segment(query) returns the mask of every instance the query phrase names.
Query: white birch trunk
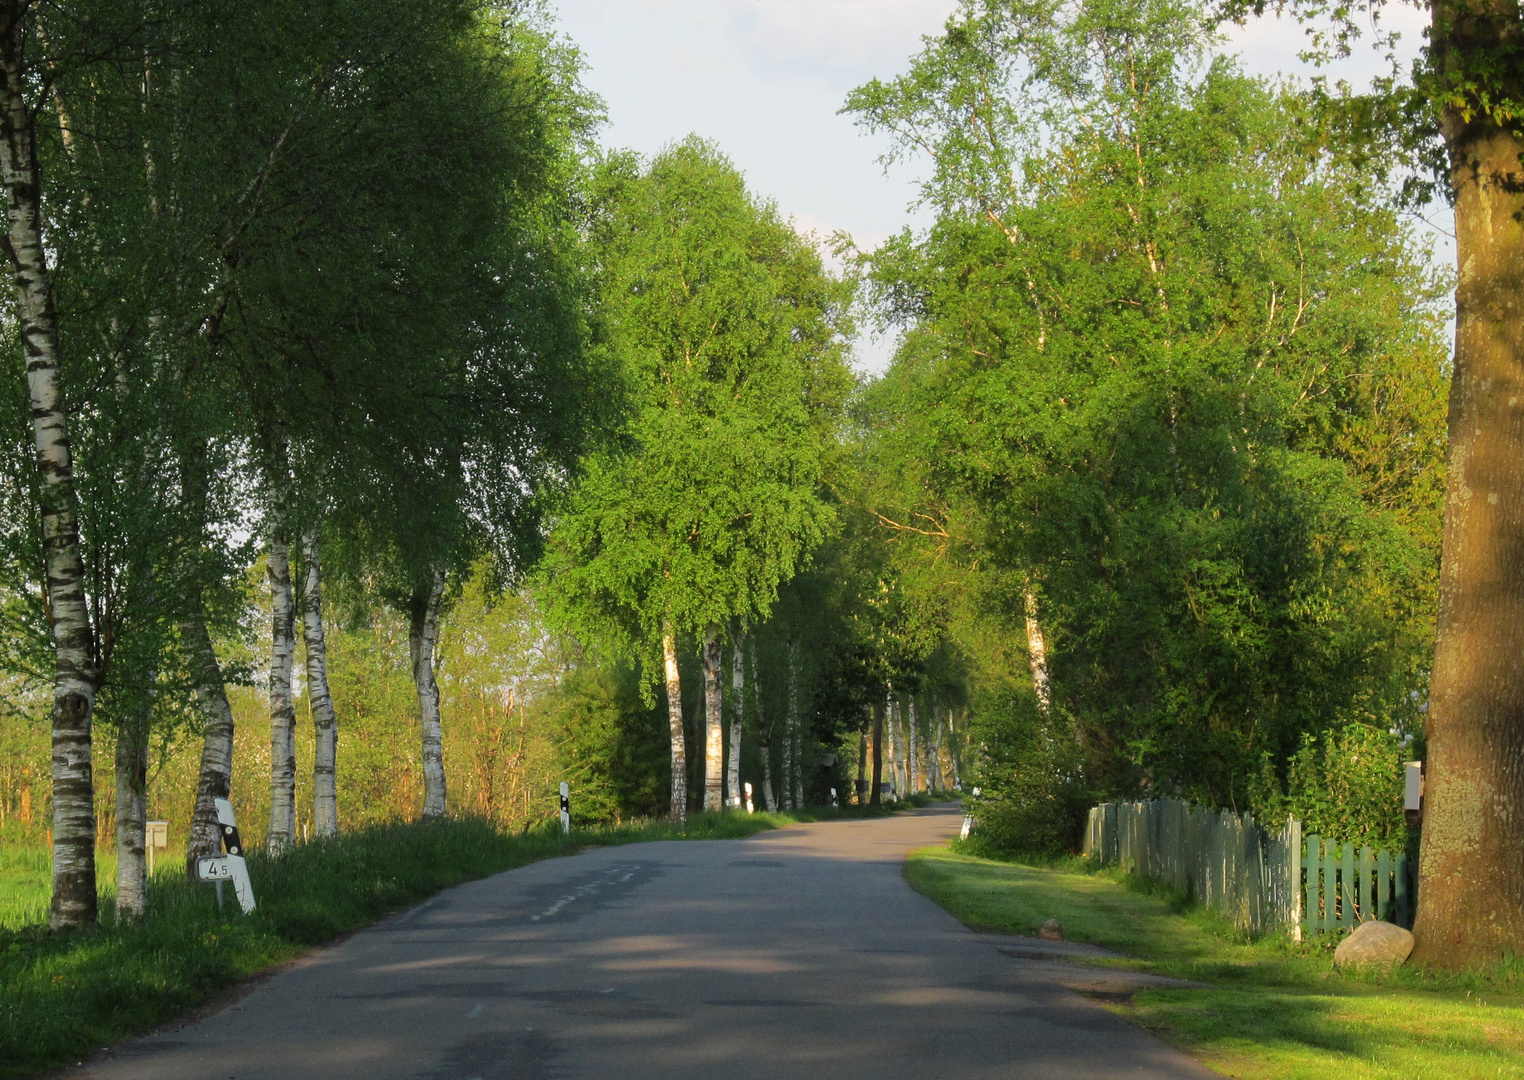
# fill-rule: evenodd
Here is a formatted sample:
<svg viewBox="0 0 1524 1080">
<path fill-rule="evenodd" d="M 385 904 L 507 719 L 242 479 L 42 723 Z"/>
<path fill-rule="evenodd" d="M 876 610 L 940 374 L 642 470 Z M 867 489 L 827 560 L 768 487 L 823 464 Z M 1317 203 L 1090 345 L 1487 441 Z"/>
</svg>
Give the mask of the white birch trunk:
<svg viewBox="0 0 1524 1080">
<path fill-rule="evenodd" d="M 216 817 L 215 798 L 229 798 L 233 761 L 234 739 L 234 717 L 226 693 L 224 681 L 208 632 L 198 596 L 195 602 L 196 614 L 180 626 L 193 686 L 195 704 L 203 725 L 203 746 L 194 808 L 187 846 L 187 873 L 194 879 L 196 861 L 199 857 L 220 854 L 222 847 L 222 836 Z"/>
<path fill-rule="evenodd" d="M 682 707 L 680 675 L 676 651 L 675 632 L 670 620 L 663 623 L 662 645 L 671 747 L 671 790 L 669 814 L 673 821 L 680 823 L 686 821 L 687 803 L 687 778 L 686 737 Z"/>
<path fill-rule="evenodd" d="M 295 643 L 295 614 L 288 549 L 285 539 L 276 535 L 269 543 L 267 555 L 267 575 L 271 591 L 272 615 L 271 662 L 268 687 L 270 712 L 271 769 L 270 786 L 271 809 L 266 844 L 268 853 L 277 854 L 291 846 L 295 839 L 295 720 L 292 680 Z"/>
<path fill-rule="evenodd" d="M 752 675 L 751 684 L 762 768 L 762 783 L 764 807 L 769 812 L 774 812 L 778 809 L 774 791 L 771 746 L 772 729 L 765 715 L 755 641 L 751 640 L 750 645 Z"/>
<path fill-rule="evenodd" d="M 0 5 L 0 65 L 4 79 L 0 116 L 0 180 L 5 186 L 8 220 L 6 252 L 11 266 L 31 414 L 45 562 L 47 609 L 52 633 L 55 677 L 52 717 L 53 885 L 50 924 L 54 929 L 92 925 L 97 919 L 91 728 L 98 680 L 93 634 L 85 592 L 72 455 L 67 429 L 67 408 L 60 370 L 60 338 L 42 229 L 41 182 L 36 156 L 34 118 L 28 106 L 29 80 L 23 54 L 26 2 L 8 0 Z"/>
<path fill-rule="evenodd" d="M 720 811 L 723 804 L 723 748 L 721 671 L 722 659 L 718 625 L 710 624 L 706 629 L 702 647 L 701 660 L 703 679 L 705 714 L 705 761 L 703 810 L 708 811 Z"/>
<path fill-rule="evenodd" d="M 740 766 L 744 717 L 744 663 L 743 648 L 744 634 L 739 634 L 733 645 L 732 684 L 733 704 L 729 744 L 729 759 L 727 769 L 727 796 L 731 807 L 741 807 L 743 803 L 743 793 L 740 784 Z"/>
<path fill-rule="evenodd" d="M 891 793 L 895 799 L 899 799 L 904 789 L 900 777 L 901 763 L 899 745 L 899 716 L 898 703 L 891 691 L 886 710 L 888 725 L 887 739 L 890 763 L 890 775 Z"/>
<path fill-rule="evenodd" d="M 145 846 L 147 805 L 146 783 L 149 726 L 151 718 L 151 699 L 146 692 L 132 720 L 123 722 L 118 732 L 114 758 L 116 791 L 115 801 L 117 866 L 116 885 L 116 913 L 119 922 L 139 918 L 146 912 L 147 875 Z"/>
<path fill-rule="evenodd" d="M 336 789 L 337 720 L 328 684 L 326 661 L 326 643 L 322 614 L 320 555 L 318 537 L 315 531 L 310 531 L 303 536 L 303 557 L 306 571 L 303 594 L 303 622 L 308 698 L 315 731 L 315 745 L 313 767 L 313 831 L 317 837 L 330 837 L 338 834 Z"/>
<path fill-rule="evenodd" d="M 858 764 L 854 787 L 854 799 L 860 805 L 866 804 L 867 765 L 868 747 L 872 722 L 872 710 L 869 706 L 865 727 L 860 733 L 858 745 Z"/>
<path fill-rule="evenodd" d="M 908 760 L 909 770 L 909 784 L 911 794 L 917 794 L 922 790 L 921 783 L 922 766 L 920 754 L 920 745 L 918 736 L 914 698 L 910 697 L 907 701 L 907 715 L 909 754 Z"/>
<path fill-rule="evenodd" d="M 1025 621 L 1029 659 L 1034 691 L 1041 710 L 1045 713 L 1049 711 L 1051 698 L 1048 669 L 1046 659 L 1046 644 L 1038 617 L 1037 597 L 1033 588 L 1029 585 L 1024 591 Z"/>
<path fill-rule="evenodd" d="M 793 770 L 792 805 L 797 810 L 804 806 L 804 752 L 802 719 L 799 712 L 797 642 L 790 638 L 788 648 L 789 670 L 788 702 L 789 722 L 794 766 Z"/>
<path fill-rule="evenodd" d="M 942 716 L 934 706 L 931 710 L 931 716 L 936 717 L 937 727 L 937 735 L 936 740 L 931 747 L 931 786 L 938 791 L 946 791 L 946 781 L 942 774 Z"/>
<path fill-rule="evenodd" d="M 446 781 L 443 762 L 440 698 L 434 667 L 439 618 L 445 583 L 444 571 L 436 569 L 432 573 L 428 591 L 414 593 L 409 633 L 411 667 L 420 708 L 423 777 L 424 785 L 422 813 L 424 817 L 437 817 L 445 815 L 447 804 Z"/>
</svg>

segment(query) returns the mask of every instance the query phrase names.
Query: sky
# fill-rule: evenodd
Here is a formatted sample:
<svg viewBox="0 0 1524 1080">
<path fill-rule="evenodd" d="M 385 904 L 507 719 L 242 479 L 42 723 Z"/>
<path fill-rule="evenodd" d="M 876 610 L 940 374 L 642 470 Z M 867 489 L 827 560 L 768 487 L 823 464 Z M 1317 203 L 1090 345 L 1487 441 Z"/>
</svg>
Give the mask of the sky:
<svg viewBox="0 0 1524 1080">
<path fill-rule="evenodd" d="M 938 33 L 957 0 L 551 0 L 561 29 L 583 51 L 586 85 L 604 100 L 608 115 L 604 143 L 650 155 L 692 133 L 714 140 L 743 172 L 752 191 L 771 200 L 801 228 L 826 237 L 843 230 L 867 250 L 906 226 L 926 225 L 926 215 L 911 211 L 919 169 L 913 164 L 896 166 L 886 174 L 878 162 L 888 143 L 858 130 L 850 117 L 837 114 L 848 91 L 872 78 L 893 78 L 921 46 L 921 37 Z M 1252 74 L 1306 74 L 1297 56 L 1305 41 L 1297 24 L 1270 17 L 1233 31 L 1227 46 Z M 1397 5 L 1391 8 L 1386 24 L 1402 33 L 1401 49 L 1409 54 L 1420 44 L 1424 13 Z M 1377 58 L 1363 51 L 1331 72 L 1359 86 L 1384 69 Z M 894 343 L 866 338 L 857 343 L 858 366 L 874 374 L 886 368 Z M 1442 218 L 1433 234 L 1440 257 L 1449 253 Z"/>
</svg>

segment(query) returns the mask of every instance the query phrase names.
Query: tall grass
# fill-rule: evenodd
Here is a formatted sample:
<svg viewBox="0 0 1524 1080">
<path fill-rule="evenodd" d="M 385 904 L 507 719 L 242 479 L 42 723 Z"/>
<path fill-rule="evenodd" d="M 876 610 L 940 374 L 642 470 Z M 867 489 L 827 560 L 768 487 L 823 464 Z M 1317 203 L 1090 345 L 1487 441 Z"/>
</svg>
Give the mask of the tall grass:
<svg viewBox="0 0 1524 1080">
<path fill-rule="evenodd" d="M 251 851 L 249 862 L 259 908 L 246 918 L 228 894 L 227 910 L 218 911 L 211 886 L 191 882 L 166 858 L 149 887 L 149 914 L 139 922 L 117 922 L 109 891 L 103 896 L 101 924 L 88 931 L 54 934 L 45 930 L 49 855 L 43 849 L 5 849 L 0 862 L 0 1077 L 26 1076 L 74 1060 L 186 1010 L 236 982 L 326 940 L 418 902 L 446 887 L 589 846 L 648 840 L 739 838 L 795 820 L 835 815 L 828 813 L 779 815 L 700 814 L 681 827 L 659 821 L 576 829 L 567 837 L 551 826 L 509 834 L 480 819 L 460 818 L 379 825 L 298 846 L 277 857 Z"/>
</svg>

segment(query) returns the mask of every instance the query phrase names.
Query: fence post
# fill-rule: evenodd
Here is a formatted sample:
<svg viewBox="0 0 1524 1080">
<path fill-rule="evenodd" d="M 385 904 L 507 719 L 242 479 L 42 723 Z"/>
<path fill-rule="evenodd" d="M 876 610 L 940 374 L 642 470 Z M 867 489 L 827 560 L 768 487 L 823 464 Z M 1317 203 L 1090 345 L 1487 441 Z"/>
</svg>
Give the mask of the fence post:
<svg viewBox="0 0 1524 1080">
<path fill-rule="evenodd" d="M 1298 944 L 1303 941 L 1303 929 L 1305 913 L 1305 894 L 1302 881 L 1303 870 L 1302 827 L 1301 822 L 1294 818 L 1288 818 L 1287 829 L 1287 850 L 1285 862 L 1288 889 L 1287 897 L 1292 937 Z"/>
</svg>

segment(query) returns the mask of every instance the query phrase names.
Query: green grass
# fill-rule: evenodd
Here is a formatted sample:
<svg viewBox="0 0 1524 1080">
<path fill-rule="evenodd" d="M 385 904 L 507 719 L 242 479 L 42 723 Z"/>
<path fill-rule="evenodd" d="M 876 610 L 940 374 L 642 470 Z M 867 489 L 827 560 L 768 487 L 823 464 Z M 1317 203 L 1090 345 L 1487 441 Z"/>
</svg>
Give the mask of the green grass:
<svg viewBox="0 0 1524 1080">
<path fill-rule="evenodd" d="M 1128 1001 L 1110 1003 L 1108 1007 L 1190 1052 L 1228 1076 L 1266 1080 L 1370 1080 L 1429 1078 L 1453 1080 L 1524 1076 L 1524 962 L 1512 961 L 1492 970 L 1455 977 L 1406 965 L 1388 974 L 1341 972 L 1333 967 L 1331 942 L 1302 948 L 1280 935 L 1251 940 L 1208 912 L 1190 908 L 1177 896 L 1074 862 L 1042 867 L 1001 862 L 941 847 L 914 852 L 905 866 L 909 883 L 973 928 L 1031 935 L 1045 919 L 1058 917 L 1068 939 L 1096 943 L 1126 956 L 1109 964 L 1210 984 L 1210 989 L 1141 989 Z"/>
<path fill-rule="evenodd" d="M 112 863 L 102 859 L 102 923 L 91 930 L 53 934 L 45 926 L 50 865 L 46 849 L 0 848 L 0 1077 L 26 1076 L 75 1060 L 181 1013 L 231 985 L 318 944 L 419 902 L 444 888 L 549 857 L 571 854 L 587 847 L 666 839 L 735 839 L 793 822 L 859 815 L 851 807 L 779 814 L 698 814 L 681 827 L 662 822 L 576 828 L 566 837 L 552 826 L 509 835 L 478 819 L 454 819 L 378 826 L 300 845 L 277 858 L 251 851 L 249 861 L 259 906 L 249 918 L 240 915 L 234 902 L 219 914 L 211 887 L 188 881 L 172 859 L 164 860 L 150 886 L 148 916 L 139 923 L 117 924 L 109 885 Z"/>
</svg>

